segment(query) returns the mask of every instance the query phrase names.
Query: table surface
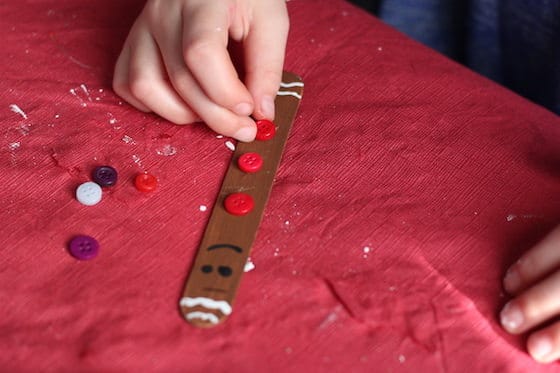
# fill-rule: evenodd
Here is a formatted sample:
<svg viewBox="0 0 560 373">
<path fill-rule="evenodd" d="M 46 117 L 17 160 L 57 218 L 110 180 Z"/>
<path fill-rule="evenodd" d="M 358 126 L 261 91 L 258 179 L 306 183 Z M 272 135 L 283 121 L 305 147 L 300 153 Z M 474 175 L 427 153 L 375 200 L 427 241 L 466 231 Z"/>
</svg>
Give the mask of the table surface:
<svg viewBox="0 0 560 373">
<path fill-rule="evenodd" d="M 559 364 L 540 366 L 525 353 L 523 337 L 507 335 L 501 328 L 496 317 L 508 298 L 500 288 L 504 270 L 560 220 L 560 118 L 411 40 L 345 1 L 296 0 L 288 2 L 292 22 L 285 67 L 305 80 L 305 93 L 250 257 L 256 268 L 244 275 L 232 315 L 225 324 L 206 330 L 194 329 L 181 318 L 177 303 L 232 153 L 221 138 L 202 125 L 175 126 L 151 114 L 140 113 L 121 101 L 111 90 L 112 65 L 142 2 L 131 1 L 9 0 L 0 4 L 0 30 L 4 40 L 0 69 L 0 169 L 3 185 L 0 189 L 0 301 L 4 315 L 0 320 L 0 365 L 7 371 L 39 371 L 344 372 L 398 371 L 461 372 L 560 372 Z M 77 185 L 90 179 L 92 168 L 107 163 L 119 171 L 119 184 L 105 191 L 101 203 L 92 207 L 80 205 L 73 196 Z M 92 261 L 77 261 L 67 253 L 68 240 L 79 233 L 96 237 L 101 244 L 100 255 Z M 133 187 L 134 175 L 148 170 L 159 178 L 158 190 L 144 195 Z"/>
</svg>

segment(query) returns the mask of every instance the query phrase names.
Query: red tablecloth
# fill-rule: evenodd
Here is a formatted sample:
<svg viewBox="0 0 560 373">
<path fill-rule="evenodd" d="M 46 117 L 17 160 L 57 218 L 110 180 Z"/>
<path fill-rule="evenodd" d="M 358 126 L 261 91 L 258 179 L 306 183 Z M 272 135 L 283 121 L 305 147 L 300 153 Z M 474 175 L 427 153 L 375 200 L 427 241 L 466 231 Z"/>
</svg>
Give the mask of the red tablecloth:
<svg viewBox="0 0 560 373">
<path fill-rule="evenodd" d="M 0 365 L 2 371 L 226 372 L 491 372 L 560 372 L 559 364 L 540 366 L 524 352 L 523 337 L 508 336 L 500 327 L 496 316 L 507 299 L 500 288 L 504 270 L 560 220 L 560 118 L 427 49 L 343 1 L 300 0 L 288 2 L 292 23 L 285 68 L 302 76 L 307 88 L 251 256 L 256 268 L 244 276 L 232 316 L 223 325 L 207 330 L 192 328 L 179 316 L 178 300 L 232 152 L 204 125 L 180 127 L 130 108 L 111 92 L 112 67 L 127 32 L 142 4 L 133 1 L 7 0 L 0 5 L 2 52 L 0 60 L 0 206 Z M 108 163 L 120 172 L 120 183 L 94 207 L 83 206 L 73 198 L 76 186 L 89 179 L 93 167 Z M 72 258 L 65 247 L 75 234 L 90 234 L 101 242 L 100 256 L 83 263 Z M 147 196 L 134 189 L 131 179 L 145 169 L 158 176 L 161 187 Z"/>
</svg>

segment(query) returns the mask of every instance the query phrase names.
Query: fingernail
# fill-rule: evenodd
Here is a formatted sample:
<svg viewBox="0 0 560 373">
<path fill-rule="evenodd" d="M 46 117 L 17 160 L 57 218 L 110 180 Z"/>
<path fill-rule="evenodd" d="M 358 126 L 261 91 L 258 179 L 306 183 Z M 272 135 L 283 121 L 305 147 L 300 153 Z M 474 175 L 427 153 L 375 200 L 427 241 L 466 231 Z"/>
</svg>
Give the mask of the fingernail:
<svg viewBox="0 0 560 373">
<path fill-rule="evenodd" d="M 252 105 L 248 103 L 240 103 L 235 106 L 234 111 L 236 114 L 244 116 L 249 116 L 252 112 Z"/>
<path fill-rule="evenodd" d="M 519 307 L 509 302 L 503 309 L 500 314 L 501 322 L 502 326 L 507 330 L 511 332 L 515 332 L 523 323 L 524 319 L 523 315 Z"/>
<path fill-rule="evenodd" d="M 232 137 L 240 141 L 246 142 L 250 142 L 254 140 L 256 133 L 256 128 L 252 127 L 242 127 L 236 132 L 235 133 Z"/>
<path fill-rule="evenodd" d="M 506 273 L 505 277 L 504 278 L 504 288 L 509 292 L 513 292 L 517 290 L 520 286 L 521 284 L 521 279 L 518 272 L 514 267 L 510 267 Z"/>
<path fill-rule="evenodd" d="M 262 98 L 261 103 L 261 111 L 264 116 L 268 119 L 272 120 L 275 116 L 275 112 L 274 99 L 270 96 L 267 95 Z"/>
<path fill-rule="evenodd" d="M 539 337 L 532 341 L 530 349 L 530 353 L 536 360 L 545 362 L 547 356 L 551 353 L 553 348 L 551 340 L 547 337 Z"/>
</svg>

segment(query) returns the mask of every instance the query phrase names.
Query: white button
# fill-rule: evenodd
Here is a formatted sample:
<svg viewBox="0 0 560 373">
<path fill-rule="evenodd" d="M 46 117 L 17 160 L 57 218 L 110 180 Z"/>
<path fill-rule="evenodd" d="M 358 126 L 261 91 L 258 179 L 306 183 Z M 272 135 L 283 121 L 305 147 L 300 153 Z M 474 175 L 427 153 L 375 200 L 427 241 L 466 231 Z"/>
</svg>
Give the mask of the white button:
<svg viewBox="0 0 560 373">
<path fill-rule="evenodd" d="M 79 202 L 85 205 L 90 206 L 94 205 L 101 201 L 102 195 L 102 191 L 101 187 L 97 184 L 93 182 L 85 182 L 78 187 L 76 191 L 76 197 Z"/>
</svg>

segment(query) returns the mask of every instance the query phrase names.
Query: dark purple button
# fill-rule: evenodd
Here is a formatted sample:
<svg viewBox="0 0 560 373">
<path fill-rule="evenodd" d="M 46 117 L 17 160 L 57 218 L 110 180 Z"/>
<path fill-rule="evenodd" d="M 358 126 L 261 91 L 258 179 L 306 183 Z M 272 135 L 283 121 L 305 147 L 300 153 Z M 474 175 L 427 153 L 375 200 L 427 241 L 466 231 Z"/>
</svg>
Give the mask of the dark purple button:
<svg viewBox="0 0 560 373">
<path fill-rule="evenodd" d="M 99 249 L 99 242 L 92 237 L 85 235 L 77 235 L 70 241 L 69 248 L 71 255 L 80 260 L 87 260 L 92 259 L 98 255 Z"/>
<path fill-rule="evenodd" d="M 117 181 L 117 171 L 113 167 L 109 166 L 100 166 L 95 169 L 92 175 L 93 181 L 102 187 L 109 187 L 115 185 Z"/>
</svg>

